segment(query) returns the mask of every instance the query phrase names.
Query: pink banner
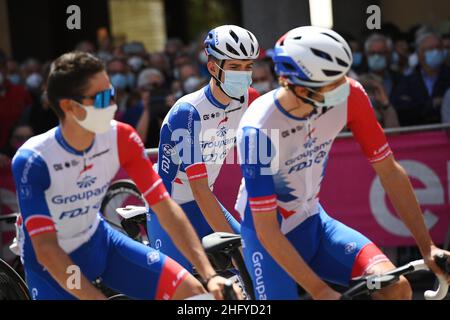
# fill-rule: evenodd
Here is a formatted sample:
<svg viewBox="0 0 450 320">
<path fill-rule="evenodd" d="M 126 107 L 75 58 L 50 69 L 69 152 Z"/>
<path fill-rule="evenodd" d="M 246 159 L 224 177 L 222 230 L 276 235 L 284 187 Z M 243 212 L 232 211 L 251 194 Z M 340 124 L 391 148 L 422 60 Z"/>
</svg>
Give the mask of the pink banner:
<svg viewBox="0 0 450 320">
<path fill-rule="evenodd" d="M 414 240 L 397 216 L 384 191 L 374 171 L 362 153 L 359 146 L 353 138 L 336 139 L 333 146 L 328 163 L 327 171 L 321 193 L 321 202 L 325 209 L 330 215 L 364 234 L 377 244 L 386 247 L 392 246 L 415 245 Z M 396 158 L 405 169 L 410 177 L 418 199 L 424 213 L 425 220 L 435 243 L 443 243 L 450 224 L 450 191 L 449 187 L 450 165 L 450 140 L 443 131 L 431 132 L 389 136 L 389 142 Z M 233 208 L 241 175 L 239 169 L 236 165 L 227 165 L 223 168 L 215 187 L 214 191 L 218 197 L 229 210 Z"/>
</svg>

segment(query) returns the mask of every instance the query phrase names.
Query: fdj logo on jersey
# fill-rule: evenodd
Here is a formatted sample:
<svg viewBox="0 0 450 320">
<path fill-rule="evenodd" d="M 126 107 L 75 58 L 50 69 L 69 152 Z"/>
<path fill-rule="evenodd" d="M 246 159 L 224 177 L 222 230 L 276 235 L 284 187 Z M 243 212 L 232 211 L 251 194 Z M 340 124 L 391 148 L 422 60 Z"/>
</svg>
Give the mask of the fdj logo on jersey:
<svg viewBox="0 0 450 320">
<path fill-rule="evenodd" d="M 83 208 L 79 208 L 72 210 L 62 212 L 59 218 L 61 220 L 65 218 L 74 218 L 81 215 L 87 214 L 89 211 L 90 206 L 87 206 Z"/>
<path fill-rule="evenodd" d="M 97 178 L 95 177 L 89 176 L 85 176 L 81 181 L 77 181 L 77 184 L 79 188 L 87 188 L 91 186 L 96 182 Z"/>
</svg>

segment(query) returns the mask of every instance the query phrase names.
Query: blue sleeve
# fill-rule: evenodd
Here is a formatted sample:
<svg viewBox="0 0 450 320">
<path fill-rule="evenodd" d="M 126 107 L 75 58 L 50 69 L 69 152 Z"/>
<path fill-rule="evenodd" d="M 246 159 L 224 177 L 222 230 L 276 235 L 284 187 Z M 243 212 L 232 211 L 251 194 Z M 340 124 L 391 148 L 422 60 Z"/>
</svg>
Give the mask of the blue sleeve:
<svg viewBox="0 0 450 320">
<path fill-rule="evenodd" d="M 201 126 L 200 116 L 194 106 L 188 103 L 181 103 L 176 105 L 169 115 L 167 126 L 169 130 L 165 133 L 164 142 L 172 144 L 179 158 L 180 166 L 180 170 L 185 171 L 185 168 L 190 165 L 196 163 L 204 162 L 201 150 L 200 140 Z"/>
<path fill-rule="evenodd" d="M 28 150 L 19 150 L 13 159 L 12 166 L 13 174 L 16 187 L 18 200 L 21 213 L 24 223 L 31 215 L 45 215 L 51 217 L 49 209 L 45 197 L 45 191 L 50 187 L 50 177 L 47 165 L 41 157 L 35 152 Z"/>
<path fill-rule="evenodd" d="M 273 175 L 270 168 L 271 166 L 271 162 L 275 155 L 275 148 L 269 137 L 258 129 L 251 127 L 244 127 L 238 135 L 238 149 L 240 164 L 249 198 L 275 195 L 275 189 Z"/>
</svg>

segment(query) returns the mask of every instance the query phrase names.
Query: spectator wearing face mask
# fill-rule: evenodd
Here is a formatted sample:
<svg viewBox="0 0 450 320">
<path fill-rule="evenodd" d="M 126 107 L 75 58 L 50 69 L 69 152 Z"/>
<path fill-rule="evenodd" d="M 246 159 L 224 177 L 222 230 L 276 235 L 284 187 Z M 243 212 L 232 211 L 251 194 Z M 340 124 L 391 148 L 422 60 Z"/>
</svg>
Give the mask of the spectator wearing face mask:
<svg viewBox="0 0 450 320">
<path fill-rule="evenodd" d="M 252 87 L 261 95 L 262 95 L 274 89 L 277 85 L 274 79 L 269 65 L 265 62 L 261 61 L 256 61 L 253 66 L 252 79 Z"/>
<path fill-rule="evenodd" d="M 20 71 L 19 65 L 17 61 L 13 59 L 8 59 L 6 63 L 6 72 L 8 80 L 13 84 L 18 85 L 22 84 L 23 80 Z"/>
<path fill-rule="evenodd" d="M 416 49 L 419 60 L 419 63 L 414 72 L 403 79 L 399 86 L 394 100 L 394 104 L 398 113 L 401 126 L 437 123 L 441 122 L 441 107 L 444 94 L 450 86 L 450 69 L 444 64 L 446 57 L 439 34 L 432 31 L 418 33 L 416 40 Z"/>
<path fill-rule="evenodd" d="M 384 35 L 375 33 L 369 36 L 364 43 L 364 49 L 367 60 L 368 69 L 369 73 L 375 74 L 382 79 L 384 89 L 390 100 L 402 76 L 397 72 L 391 69 L 391 62 L 393 45 L 391 39 Z"/>
<path fill-rule="evenodd" d="M 13 125 L 15 123 L 20 119 L 24 112 L 32 103 L 30 95 L 23 86 L 13 84 L 8 80 L 6 72 L 6 57 L 0 50 L 0 148 L 6 147 L 9 132 Z"/>
<path fill-rule="evenodd" d="M 395 109 L 390 102 L 388 97 L 385 91 L 381 78 L 380 78 L 374 74 L 361 74 L 358 81 L 362 84 L 370 100 L 378 121 L 383 128 L 391 128 L 398 127 L 399 125 L 398 117 Z"/>
<path fill-rule="evenodd" d="M 124 60 L 120 59 L 114 58 L 107 63 L 107 71 L 112 85 L 116 91 L 116 99 L 118 110 L 116 117 L 120 118 L 126 112 L 129 95 L 127 90 L 130 86 L 128 75 L 127 65 Z"/>
<path fill-rule="evenodd" d="M 348 42 L 350 47 L 352 51 L 352 66 L 349 75 L 352 78 L 356 78 L 366 70 L 366 63 L 361 43 L 357 40 L 353 38 L 350 38 Z"/>
<path fill-rule="evenodd" d="M 159 132 L 161 124 L 171 105 L 169 103 L 170 91 L 166 88 L 164 75 L 159 70 L 151 68 L 147 68 L 140 73 L 138 79 L 138 90 L 141 96 L 141 100 L 138 105 L 134 106 L 126 116 L 125 120 L 131 124 L 136 123 L 136 128 L 142 140 L 147 147 L 157 147 L 159 142 Z"/>
<path fill-rule="evenodd" d="M 40 134 L 45 132 L 58 125 L 58 119 L 54 112 L 51 110 L 50 105 L 45 91 L 46 89 L 45 84 L 43 81 L 38 89 L 32 91 L 33 101 L 31 107 L 26 110 L 22 116 L 22 120 L 29 124 L 32 128 L 35 134 Z M 44 71 L 43 78 L 47 78 L 48 74 L 50 70 L 50 63 L 47 63 L 43 69 Z"/>
</svg>

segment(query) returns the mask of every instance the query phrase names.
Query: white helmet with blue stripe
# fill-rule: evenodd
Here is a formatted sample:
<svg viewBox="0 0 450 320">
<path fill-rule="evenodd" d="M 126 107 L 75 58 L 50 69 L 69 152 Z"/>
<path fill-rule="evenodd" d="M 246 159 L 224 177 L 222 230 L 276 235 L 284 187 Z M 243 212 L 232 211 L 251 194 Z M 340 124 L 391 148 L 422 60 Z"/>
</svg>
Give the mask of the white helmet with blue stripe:
<svg viewBox="0 0 450 320">
<path fill-rule="evenodd" d="M 208 32 L 208 34 L 204 42 L 205 46 L 205 50 L 208 56 L 210 55 L 219 60 L 255 60 L 259 55 L 259 51 L 260 51 L 258 42 L 255 36 L 249 31 L 241 27 L 233 25 L 224 25 L 215 28 Z"/>
<path fill-rule="evenodd" d="M 335 81 L 345 75 L 349 70 L 352 64 L 352 54 L 349 46 L 342 36 L 332 30 L 324 28 L 308 26 L 293 29 L 280 38 L 275 45 L 275 52 L 273 58 L 276 74 L 286 79 L 289 84 L 310 87 L 323 87 Z"/>
</svg>

